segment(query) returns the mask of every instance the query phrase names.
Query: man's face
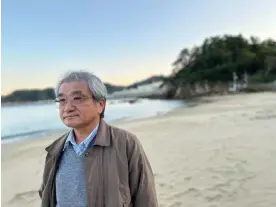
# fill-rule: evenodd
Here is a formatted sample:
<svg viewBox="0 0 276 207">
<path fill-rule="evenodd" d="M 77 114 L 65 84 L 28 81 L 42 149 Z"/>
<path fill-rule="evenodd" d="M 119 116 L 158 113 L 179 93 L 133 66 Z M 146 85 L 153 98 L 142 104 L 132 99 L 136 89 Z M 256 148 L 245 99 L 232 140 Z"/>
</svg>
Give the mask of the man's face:
<svg viewBox="0 0 276 207">
<path fill-rule="evenodd" d="M 60 87 L 57 99 L 59 103 L 59 111 L 60 117 L 63 122 L 67 127 L 74 128 L 81 128 L 90 125 L 91 123 L 98 122 L 100 118 L 100 114 L 103 110 L 105 106 L 105 101 L 103 100 L 96 102 L 95 101 L 90 91 L 86 82 L 71 82 L 67 83 L 63 83 Z"/>
</svg>

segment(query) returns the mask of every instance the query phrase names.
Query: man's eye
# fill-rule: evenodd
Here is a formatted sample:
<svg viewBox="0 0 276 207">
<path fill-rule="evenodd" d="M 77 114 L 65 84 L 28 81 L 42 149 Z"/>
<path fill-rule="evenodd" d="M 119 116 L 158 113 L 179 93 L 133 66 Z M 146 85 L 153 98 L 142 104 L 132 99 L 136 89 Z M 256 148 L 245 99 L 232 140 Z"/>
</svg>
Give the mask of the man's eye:
<svg viewBox="0 0 276 207">
<path fill-rule="evenodd" d="M 59 99 L 58 101 L 62 103 L 65 102 L 65 99 Z"/>
<path fill-rule="evenodd" d="M 81 100 L 83 98 L 81 97 L 74 97 L 74 100 Z"/>
</svg>

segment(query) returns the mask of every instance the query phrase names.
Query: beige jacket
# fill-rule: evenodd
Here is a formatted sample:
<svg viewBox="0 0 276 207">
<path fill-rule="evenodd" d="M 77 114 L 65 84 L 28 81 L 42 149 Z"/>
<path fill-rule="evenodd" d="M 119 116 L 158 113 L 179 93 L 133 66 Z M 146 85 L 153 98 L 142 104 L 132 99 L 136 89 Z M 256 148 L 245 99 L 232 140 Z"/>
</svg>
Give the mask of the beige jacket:
<svg viewBox="0 0 276 207">
<path fill-rule="evenodd" d="M 97 135 L 95 138 L 94 146 L 85 152 L 85 176 L 87 189 L 88 207 L 156 207 L 158 206 L 153 173 L 150 164 L 142 147 L 135 135 L 121 129 L 108 125 L 105 121 L 101 120 Z M 42 202 L 41 207 L 55 207 L 56 203 L 55 192 L 55 176 L 59 163 L 59 159 L 66 139 L 69 133 L 67 133 L 46 148 L 47 154 L 45 162 L 42 185 L 39 192 Z"/>
</svg>

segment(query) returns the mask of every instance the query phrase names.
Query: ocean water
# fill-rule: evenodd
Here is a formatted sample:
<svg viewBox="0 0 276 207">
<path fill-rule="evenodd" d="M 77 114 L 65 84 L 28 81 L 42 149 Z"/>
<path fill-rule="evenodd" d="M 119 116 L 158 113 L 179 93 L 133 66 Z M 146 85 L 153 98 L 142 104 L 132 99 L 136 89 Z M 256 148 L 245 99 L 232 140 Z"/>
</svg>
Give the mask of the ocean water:
<svg viewBox="0 0 276 207">
<path fill-rule="evenodd" d="M 65 129 L 67 128 L 65 127 L 59 118 L 58 113 L 58 107 L 53 103 L 44 104 L 40 103 L 32 103 L 34 104 L 11 106 L 1 106 L 1 143 L 7 143 L 22 139 L 25 139 L 33 137 L 39 137 L 39 135 L 46 135 L 53 132 Z M 174 100 L 170 101 L 166 100 L 159 100 L 141 99 L 134 103 L 130 103 L 126 100 L 111 100 L 107 102 L 105 114 L 105 120 L 109 122 L 115 121 L 121 119 L 134 119 L 148 117 L 168 112 L 180 106 L 187 105 L 182 101 Z"/>
</svg>

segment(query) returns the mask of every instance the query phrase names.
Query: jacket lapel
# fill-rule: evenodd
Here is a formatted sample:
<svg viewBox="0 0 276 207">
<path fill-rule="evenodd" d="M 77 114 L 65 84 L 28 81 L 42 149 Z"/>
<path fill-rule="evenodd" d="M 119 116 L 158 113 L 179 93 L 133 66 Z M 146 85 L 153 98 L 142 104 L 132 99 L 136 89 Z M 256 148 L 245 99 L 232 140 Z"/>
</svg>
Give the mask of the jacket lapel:
<svg viewBox="0 0 276 207">
<path fill-rule="evenodd" d="M 48 178 L 45 189 L 45 195 L 48 195 L 48 198 L 43 198 L 48 201 L 45 203 L 49 203 L 45 206 L 55 207 L 56 205 L 56 199 L 55 182 L 55 178 L 58 167 L 59 162 L 62 152 L 64 144 L 69 133 L 70 132 L 68 132 L 58 139 L 52 143 L 52 144 L 45 148 L 49 155 L 49 157 L 46 163 L 48 166 L 44 166 L 49 169 L 49 173 Z"/>
</svg>

